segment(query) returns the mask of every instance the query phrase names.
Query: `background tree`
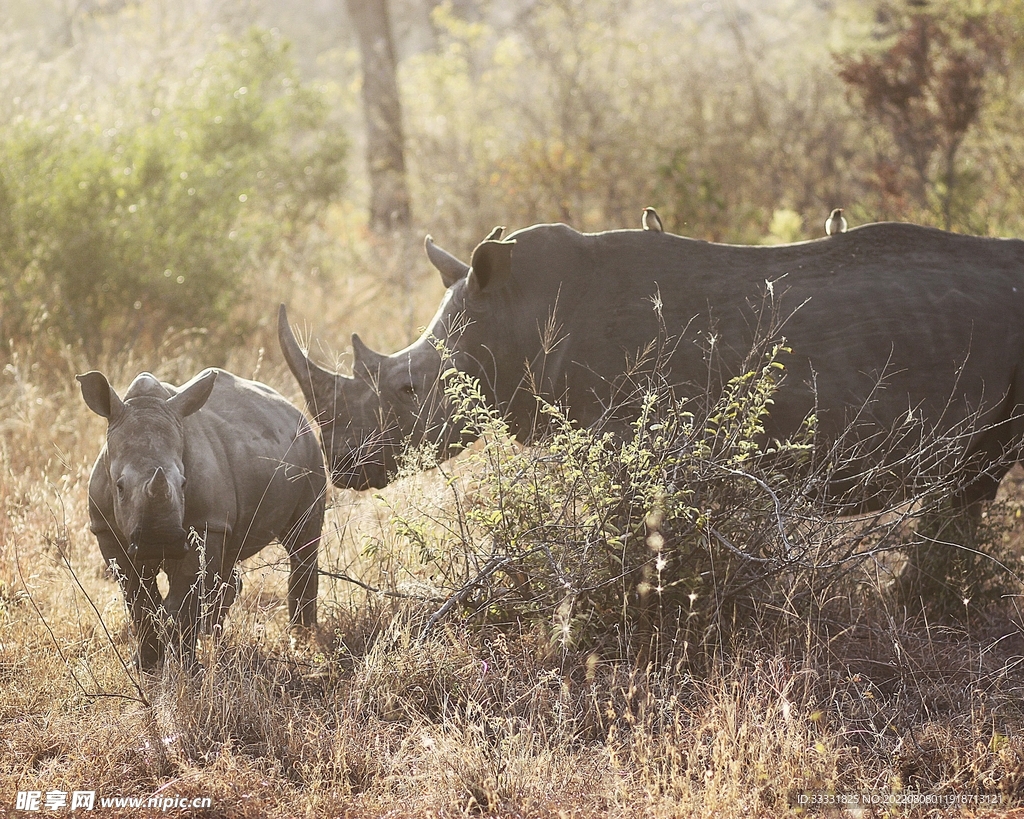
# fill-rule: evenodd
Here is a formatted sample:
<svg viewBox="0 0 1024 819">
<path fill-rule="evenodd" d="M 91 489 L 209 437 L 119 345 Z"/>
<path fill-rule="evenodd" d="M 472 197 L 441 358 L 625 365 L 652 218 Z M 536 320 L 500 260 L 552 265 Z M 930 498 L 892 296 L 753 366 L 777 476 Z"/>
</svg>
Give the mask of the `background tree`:
<svg viewBox="0 0 1024 819">
<path fill-rule="evenodd" d="M 409 226 L 412 217 L 407 183 L 403 141 L 402 113 L 398 87 L 396 49 L 386 0 L 346 0 L 348 11 L 358 37 L 362 66 L 362 96 L 366 130 L 366 156 L 371 188 L 370 225 L 374 231 L 387 232 Z"/>
<path fill-rule="evenodd" d="M 1001 67 L 1005 48 L 991 14 L 966 12 L 955 8 L 937 9 L 910 2 L 905 9 L 887 4 L 878 7 L 879 35 L 886 44 L 881 50 L 840 57 L 840 76 L 868 118 L 880 124 L 889 137 L 889 148 L 880 149 L 875 170 L 876 184 L 889 210 L 907 192 L 923 209 L 936 208 L 946 229 L 954 227 L 954 205 L 958 192 L 958 153 L 968 132 L 977 121 L 982 110 L 988 76 Z"/>
</svg>

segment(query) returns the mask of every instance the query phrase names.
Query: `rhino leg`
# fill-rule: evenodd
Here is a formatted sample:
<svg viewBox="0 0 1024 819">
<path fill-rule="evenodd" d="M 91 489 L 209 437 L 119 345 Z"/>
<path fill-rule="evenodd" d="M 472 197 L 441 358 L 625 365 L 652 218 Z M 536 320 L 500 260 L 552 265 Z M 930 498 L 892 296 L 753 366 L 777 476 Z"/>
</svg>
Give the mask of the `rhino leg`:
<svg viewBox="0 0 1024 819">
<path fill-rule="evenodd" d="M 292 627 L 312 628 L 316 623 L 316 608 L 318 588 L 318 553 L 324 514 L 325 499 L 322 492 L 313 503 L 305 507 L 282 540 L 290 559 L 290 571 L 288 585 L 288 602 L 290 623 Z"/>
<path fill-rule="evenodd" d="M 167 639 L 168 647 L 177 650 L 183 664 L 187 666 L 194 664 L 198 625 L 202 604 L 205 580 L 200 571 L 200 563 L 198 551 L 191 548 L 187 555 L 179 560 L 167 561 L 165 565 L 169 588 L 162 605 L 169 624 Z"/>
<path fill-rule="evenodd" d="M 160 638 L 160 624 L 159 619 L 160 597 L 155 574 L 142 577 L 132 570 L 131 575 L 135 578 L 134 582 L 130 581 L 122 584 L 132 617 L 133 625 L 139 644 L 136 662 L 140 669 L 147 670 L 158 666 L 164 659 L 164 646 Z"/>
<path fill-rule="evenodd" d="M 195 661 L 195 650 L 200 627 L 208 631 L 223 618 L 224 601 L 231 583 L 232 562 L 225 563 L 225 545 L 229 538 L 228 531 L 208 530 L 202 543 L 192 549 L 182 559 L 166 562 L 169 589 L 164 602 L 164 609 L 172 624 L 171 645 L 179 648 L 183 663 L 190 665 Z"/>
<path fill-rule="evenodd" d="M 918 524 L 915 539 L 904 549 L 908 560 L 891 586 L 896 602 L 911 609 L 919 609 L 926 606 L 936 613 L 952 613 L 961 609 L 965 591 L 964 584 L 971 585 L 972 557 L 978 554 L 983 507 L 983 500 L 965 504 L 960 498 L 951 498 L 931 512 L 922 516 Z"/>
<path fill-rule="evenodd" d="M 236 599 L 242 588 L 242 577 L 238 567 L 239 549 L 230 545 L 231 537 L 230 531 L 207 530 L 205 540 L 206 571 L 202 592 L 202 603 L 200 613 L 200 625 L 204 634 L 212 634 L 222 629 L 228 610 Z"/>
<path fill-rule="evenodd" d="M 157 586 L 155 573 L 147 573 L 128 558 L 117 537 L 110 531 L 96 532 L 101 553 L 113 572 L 122 590 L 132 623 L 132 627 L 138 642 L 136 665 L 142 670 L 152 669 L 162 662 L 164 653 L 162 644 L 159 638 L 159 614 L 161 598 Z"/>
</svg>

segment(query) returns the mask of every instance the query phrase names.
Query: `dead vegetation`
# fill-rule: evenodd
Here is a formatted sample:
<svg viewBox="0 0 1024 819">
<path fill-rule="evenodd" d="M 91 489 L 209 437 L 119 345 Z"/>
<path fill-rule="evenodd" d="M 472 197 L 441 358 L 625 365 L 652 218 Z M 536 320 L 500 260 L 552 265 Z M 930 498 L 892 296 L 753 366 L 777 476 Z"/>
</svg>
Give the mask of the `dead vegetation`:
<svg viewBox="0 0 1024 819">
<path fill-rule="evenodd" d="M 684 457 L 671 464 L 693 430 L 648 428 L 630 453 L 564 426 L 552 449 L 522 451 L 484 414 L 485 443 L 442 467 L 407 475 L 380 493 L 331 490 L 321 565 L 320 626 L 312 641 L 293 644 L 286 630 L 286 556 L 272 546 L 245 565 L 245 584 L 219 644 L 204 638 L 199 650 L 205 671 L 193 677 L 172 666 L 141 678 L 131 664 L 132 643 L 122 598 L 105 571 L 87 520 L 88 469 L 101 446 L 102 422 L 81 403 L 74 374 L 101 367 L 121 389 L 142 369 L 180 384 L 206 365 L 261 379 L 300 403 L 301 396 L 278 355 L 274 315 L 286 301 L 318 360 L 347 368 L 348 333 L 356 329 L 376 349 L 397 350 L 429 319 L 442 292 L 421 253 L 427 231 L 463 257 L 494 225 L 563 220 L 580 229 L 637 227 L 644 206 L 657 205 L 668 229 L 718 241 L 794 241 L 819 235 L 829 208 L 842 204 L 854 225 L 889 217 L 983 234 L 1020 235 L 1020 13 L 1013 3 L 526 3 L 537 14 L 459 16 L 476 3 L 431 4 L 433 45 L 402 65 L 415 235 L 374 235 L 360 216 L 358 161 L 346 164 L 355 184 L 298 226 L 268 210 L 247 256 L 213 215 L 239 213 L 239 188 L 210 183 L 221 210 L 198 223 L 191 208 L 154 214 L 153 234 L 100 231 L 99 262 L 69 281 L 103 290 L 115 274 L 129 282 L 90 354 L 50 333 L 53 281 L 38 271 L 86 261 L 72 242 L 65 263 L 39 268 L 54 248 L 42 236 L 77 242 L 84 224 L 137 226 L 138 204 L 105 212 L 83 172 L 112 190 L 124 185 L 121 154 L 101 140 L 97 152 L 47 154 L 65 188 L 37 174 L 48 165 L 9 149 L 3 169 L 9 188 L 27 201 L 21 224 L 3 224 L 3 348 L 0 349 L 0 815 L 32 815 L 16 809 L 16 793 L 94 790 L 98 797 L 209 797 L 215 817 L 721 817 L 838 814 L 828 797 L 846 794 L 893 796 L 872 815 L 1002 815 L 1024 804 L 1024 622 L 1019 610 L 1024 492 L 1019 471 L 1006 479 L 978 537 L 983 555 L 944 545 L 943 517 L 929 498 L 890 507 L 883 515 L 839 521 L 799 488 L 729 456 L 751 454 L 742 424 L 724 424 L 717 445 L 726 459 Z M 48 23 L 50 3 L 10 2 L 0 84 L 0 135 L 10 147 L 25 135 L 59 132 L 81 115 L 83 131 L 159 148 L 155 103 L 189 77 L 219 30 L 238 40 L 263 5 L 269 26 L 321 29 L 294 50 L 319 63 L 339 142 L 326 143 L 318 181 L 339 185 L 346 140 L 358 132 L 357 75 L 336 29 L 291 3 L 67 4 L 80 46 L 39 59 L 17 19 Z M 1010 57 L 986 73 L 984 105 L 942 152 L 935 141 L 901 142 L 906 119 L 860 109 L 838 76 L 835 53 L 891 66 L 928 14 L 965 57 L 972 33 L 999 32 Z M 190 299 L 136 307 L 138 264 L 159 237 L 182 257 L 224 239 L 218 247 L 240 275 L 216 332 L 179 327 L 211 304 L 202 288 Z M 885 592 L 905 555 L 901 543 L 927 535 L 947 558 L 942 606 L 904 607 Z M 923 135 L 935 115 L 929 72 L 914 72 L 904 98 L 922 107 Z M 282 179 L 302 182 L 308 163 L 277 160 Z M 181 170 L 171 161 L 166 190 L 192 196 Z M 121 329 L 151 317 L 133 350 Z M 152 321 L 154 307 L 170 308 L 177 331 Z M 234 112 L 242 103 L 233 83 L 221 102 Z M 231 79 L 241 67 L 234 60 L 210 64 Z M 998 805 L 936 800 L 985 795 Z M 139 254 L 108 255 L 116 238 Z M 47 204 L 52 232 L 40 226 L 39 204 Z M 138 817 L 138 807 L 95 812 Z M 961 17 L 980 26 L 955 33 Z"/>
<path fill-rule="evenodd" d="M 778 816 L 802 811 L 801 797 L 859 793 L 950 798 L 978 794 L 998 800 L 1001 810 L 1024 799 L 1024 682 L 1018 584 L 1011 571 L 987 574 L 997 592 L 964 600 L 960 612 L 913 611 L 897 605 L 883 591 L 899 555 L 897 536 L 916 526 L 913 512 L 878 519 L 853 547 L 851 524 L 828 519 L 792 493 L 780 521 L 740 412 L 718 431 L 719 456 L 742 456 L 744 475 L 700 474 L 678 457 L 662 461 L 708 502 L 644 507 L 655 491 L 657 441 L 643 437 L 631 455 L 564 426 L 546 450 L 512 445 L 485 412 L 486 442 L 440 469 L 409 475 L 379 493 L 332 492 L 326 531 L 319 631 L 312 641 L 293 644 L 287 632 L 284 552 L 275 546 L 251 561 L 222 642 L 202 642 L 203 673 L 192 676 L 169 664 L 157 675 L 139 677 L 130 661 L 132 642 L 119 592 L 100 564 L 85 509 L 88 469 L 103 434 L 72 388 L 73 356 L 65 373 L 45 375 L 32 368 L 29 349 L 4 373 L 0 540 L 0 789 L 8 812 L 18 790 L 95 790 L 97 795 L 211 797 L 215 816 Z M 1012 475 L 987 520 L 988 550 L 1012 571 L 1020 548 L 1018 479 Z M 173 378 L 195 370 L 187 348 L 162 363 Z M 730 399 L 757 408 L 766 396 L 755 378 Z M 294 393 L 282 367 L 261 362 L 263 378 Z M 688 530 L 679 523 L 699 507 L 705 517 Z M 889 815 L 925 815 L 928 809 L 899 806 Z M 130 380 L 135 361 L 109 368 Z M 619 547 L 618 569 L 610 563 L 608 544 Z M 860 549 L 871 555 L 838 569 Z M 134 807 L 104 815 L 139 815 Z M 987 815 L 972 804 L 963 815 Z"/>
</svg>

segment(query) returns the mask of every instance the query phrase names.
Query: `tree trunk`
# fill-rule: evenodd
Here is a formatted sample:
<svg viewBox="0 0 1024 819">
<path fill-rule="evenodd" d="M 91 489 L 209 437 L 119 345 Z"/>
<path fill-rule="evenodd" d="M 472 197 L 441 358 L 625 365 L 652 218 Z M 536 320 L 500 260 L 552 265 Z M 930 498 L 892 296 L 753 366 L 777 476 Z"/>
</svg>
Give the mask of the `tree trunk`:
<svg viewBox="0 0 1024 819">
<path fill-rule="evenodd" d="M 946 147 L 945 156 L 945 166 L 944 177 L 945 189 L 942 195 L 943 226 L 946 231 L 952 230 L 953 219 L 952 210 L 954 191 L 957 182 L 956 167 L 956 157 L 960 144 L 960 139 L 952 139 Z"/>
<path fill-rule="evenodd" d="M 371 186 L 370 228 L 378 232 L 387 232 L 408 226 L 412 221 L 404 158 L 400 100 L 398 92 L 395 50 L 386 0 L 346 0 L 348 11 L 358 36 L 363 72 L 362 93 L 367 139 L 366 155 Z"/>
</svg>

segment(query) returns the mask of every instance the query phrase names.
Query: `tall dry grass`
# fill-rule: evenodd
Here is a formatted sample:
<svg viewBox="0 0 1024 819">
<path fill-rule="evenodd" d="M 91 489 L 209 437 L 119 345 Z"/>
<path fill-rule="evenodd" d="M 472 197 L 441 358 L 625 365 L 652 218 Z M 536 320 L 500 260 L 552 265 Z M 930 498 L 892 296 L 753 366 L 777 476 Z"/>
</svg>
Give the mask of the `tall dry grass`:
<svg viewBox="0 0 1024 819">
<path fill-rule="evenodd" d="M 281 547 L 272 546 L 246 564 L 244 588 L 219 643 L 205 637 L 199 649 L 204 671 L 191 676 L 169 663 L 158 675 L 139 676 L 131 662 L 132 640 L 118 587 L 105 572 L 88 525 L 86 496 L 89 468 L 102 443 L 103 425 L 83 404 L 72 375 L 99 366 L 120 389 L 142 368 L 179 383 L 204 366 L 202 337 L 185 333 L 168 338 L 159 357 L 140 361 L 129 353 L 88 362 L 73 351 L 42 361 L 31 347 L 9 351 L 0 382 L 0 813 L 14 815 L 18 791 L 95 790 L 98 796 L 211 797 L 215 816 L 779 816 L 799 813 L 799 794 L 871 793 L 986 794 L 1015 805 L 1024 793 L 1024 648 L 1016 595 L 967 609 L 966 616 L 934 621 L 886 602 L 867 572 L 801 619 L 788 614 L 738 622 L 728 641 L 689 634 L 690 645 L 666 645 L 658 658 L 556 639 L 550 618 L 526 618 L 481 626 L 457 606 L 421 639 L 425 624 L 456 587 L 408 529 L 414 518 L 436 549 L 450 540 L 467 493 L 478 493 L 488 452 L 405 478 L 375 494 L 331 490 L 321 563 L 320 625 L 313 641 L 292 644 L 287 630 L 286 559 Z M 375 245 L 348 225 L 339 231 L 344 274 L 329 285 L 277 278 L 268 295 L 268 318 L 278 297 L 289 301 L 294 319 L 329 344 L 343 366 L 347 331 L 357 329 L 384 351 L 398 348 L 428 319 L 439 290 L 412 240 L 394 250 Z M 224 363 L 237 373 L 262 379 L 298 402 L 301 398 L 281 362 L 269 320 Z M 1011 479 L 998 513 L 1003 552 L 1019 550 L 1021 495 Z M 391 287 L 416 294 L 413 314 L 399 318 L 381 310 Z M 382 291 L 370 302 L 361 296 L 371 278 Z M 138 816 L 138 808 L 120 808 L 104 815 Z M 969 807 L 964 815 L 995 815 Z"/>
</svg>

